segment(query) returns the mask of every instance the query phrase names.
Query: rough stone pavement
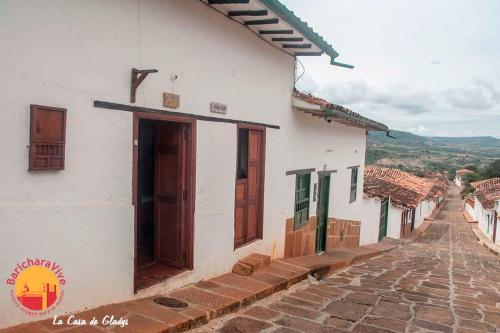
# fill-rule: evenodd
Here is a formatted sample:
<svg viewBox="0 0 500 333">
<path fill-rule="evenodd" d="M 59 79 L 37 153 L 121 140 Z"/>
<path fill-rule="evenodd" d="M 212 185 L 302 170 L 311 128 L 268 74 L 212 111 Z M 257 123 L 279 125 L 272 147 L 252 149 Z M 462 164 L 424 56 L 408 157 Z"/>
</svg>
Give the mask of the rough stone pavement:
<svg viewBox="0 0 500 333">
<path fill-rule="evenodd" d="M 252 333 L 256 332 L 289 333 L 305 332 L 309 333 L 362 332 L 373 333 L 392 332 L 500 332 L 500 260 L 478 243 L 461 213 L 458 191 L 453 187 L 443 208 L 424 234 L 415 242 L 401 247 L 383 255 L 352 266 L 321 281 L 306 280 L 285 291 L 281 292 L 230 315 L 215 320 L 193 332 Z"/>
</svg>

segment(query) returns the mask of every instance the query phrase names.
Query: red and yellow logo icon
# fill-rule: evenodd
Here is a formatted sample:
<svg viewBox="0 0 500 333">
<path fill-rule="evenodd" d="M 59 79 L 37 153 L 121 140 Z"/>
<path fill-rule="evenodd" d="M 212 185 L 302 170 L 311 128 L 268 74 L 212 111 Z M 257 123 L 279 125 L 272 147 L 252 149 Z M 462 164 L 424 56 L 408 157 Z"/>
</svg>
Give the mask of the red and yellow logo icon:
<svg viewBox="0 0 500 333">
<path fill-rule="evenodd" d="M 31 315 L 41 315 L 50 312 L 55 306 L 61 302 L 64 293 L 61 288 L 65 283 L 64 276 L 61 267 L 54 262 L 48 260 L 27 258 L 27 260 L 17 265 L 6 282 L 14 287 L 11 291 L 11 297 L 20 309 Z"/>
</svg>

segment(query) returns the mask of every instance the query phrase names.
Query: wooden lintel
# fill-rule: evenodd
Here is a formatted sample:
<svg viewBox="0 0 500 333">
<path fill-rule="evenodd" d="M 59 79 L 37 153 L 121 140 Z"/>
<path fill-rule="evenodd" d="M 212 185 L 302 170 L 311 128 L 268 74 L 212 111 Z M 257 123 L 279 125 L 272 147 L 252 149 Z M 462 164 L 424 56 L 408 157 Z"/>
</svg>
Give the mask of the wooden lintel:
<svg viewBox="0 0 500 333">
<path fill-rule="evenodd" d="M 268 124 L 249 121 L 235 119 L 223 118 L 193 114 L 189 113 L 184 113 L 144 107 L 142 107 L 131 105 L 121 104 L 103 101 L 94 100 L 94 108 L 100 108 L 114 110 L 118 110 L 128 112 L 142 112 L 147 113 L 169 115 L 181 117 L 186 117 L 202 121 L 239 124 L 264 127 L 275 129 L 280 129 L 279 125 Z"/>
<path fill-rule="evenodd" d="M 135 103 L 136 99 L 136 93 L 137 89 L 139 86 L 149 74 L 158 72 L 159 71 L 155 69 L 143 70 L 139 70 L 135 68 L 132 69 L 131 78 L 131 88 L 130 101 L 131 103 Z"/>
</svg>

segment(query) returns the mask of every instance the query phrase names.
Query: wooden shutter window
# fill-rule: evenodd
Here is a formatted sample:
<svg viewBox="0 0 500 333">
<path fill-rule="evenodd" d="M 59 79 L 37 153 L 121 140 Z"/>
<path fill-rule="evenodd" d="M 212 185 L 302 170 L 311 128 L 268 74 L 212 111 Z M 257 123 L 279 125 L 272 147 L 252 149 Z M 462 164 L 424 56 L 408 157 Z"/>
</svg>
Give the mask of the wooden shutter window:
<svg viewBox="0 0 500 333">
<path fill-rule="evenodd" d="M 66 109 L 36 105 L 31 105 L 30 122 L 29 170 L 30 171 L 59 170 L 64 170 L 65 154 Z"/>
<path fill-rule="evenodd" d="M 297 174 L 296 179 L 295 198 L 294 225 L 294 229 L 298 229 L 303 225 L 308 222 L 309 216 L 310 194 L 310 190 L 311 174 L 309 173 L 307 174 Z"/>
</svg>

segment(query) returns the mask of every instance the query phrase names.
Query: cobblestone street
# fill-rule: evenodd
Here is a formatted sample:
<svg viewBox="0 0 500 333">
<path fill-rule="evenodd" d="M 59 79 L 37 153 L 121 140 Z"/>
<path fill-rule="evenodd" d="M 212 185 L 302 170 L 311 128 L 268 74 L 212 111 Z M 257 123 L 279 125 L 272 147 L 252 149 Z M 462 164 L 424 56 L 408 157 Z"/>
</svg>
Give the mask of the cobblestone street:
<svg viewBox="0 0 500 333">
<path fill-rule="evenodd" d="M 403 245 L 389 253 L 350 267 L 321 281 L 307 280 L 294 286 L 288 290 L 256 303 L 233 314 L 213 321 L 194 332 L 208 332 L 212 331 L 246 333 L 266 331 L 278 333 L 299 332 L 423 332 L 500 332 L 500 267 L 498 257 L 488 252 L 474 237 L 460 210 L 460 201 L 456 187 L 452 187 L 445 205 L 425 233 L 414 243 Z"/>
</svg>

